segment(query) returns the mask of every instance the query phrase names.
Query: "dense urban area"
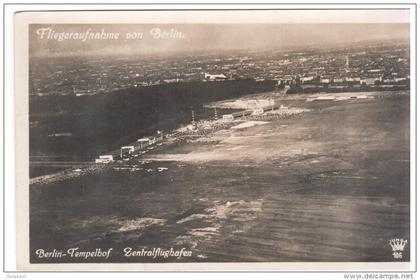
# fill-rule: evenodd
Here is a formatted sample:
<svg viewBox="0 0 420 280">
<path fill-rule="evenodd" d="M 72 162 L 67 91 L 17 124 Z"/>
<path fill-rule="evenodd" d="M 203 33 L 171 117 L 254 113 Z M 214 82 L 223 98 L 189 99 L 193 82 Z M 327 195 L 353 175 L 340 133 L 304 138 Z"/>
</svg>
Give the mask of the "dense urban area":
<svg viewBox="0 0 420 280">
<path fill-rule="evenodd" d="M 327 89 L 359 88 L 365 86 L 375 86 L 385 88 L 401 87 L 408 84 L 410 67 L 409 60 L 409 42 L 375 42 L 373 43 L 362 43 L 351 46 L 341 45 L 320 49 L 315 47 L 289 51 L 261 50 L 205 53 L 207 54 L 183 54 L 178 56 L 145 58 L 139 57 L 80 57 L 69 59 L 65 57 L 51 60 L 47 58 L 33 58 L 30 63 L 30 94 L 39 96 L 56 94 L 63 95 L 90 95 L 110 92 L 127 88 L 182 82 L 228 80 L 251 78 L 258 81 L 265 80 L 274 80 L 278 82 L 280 87 L 290 86 L 290 92 L 310 92 Z"/>
</svg>

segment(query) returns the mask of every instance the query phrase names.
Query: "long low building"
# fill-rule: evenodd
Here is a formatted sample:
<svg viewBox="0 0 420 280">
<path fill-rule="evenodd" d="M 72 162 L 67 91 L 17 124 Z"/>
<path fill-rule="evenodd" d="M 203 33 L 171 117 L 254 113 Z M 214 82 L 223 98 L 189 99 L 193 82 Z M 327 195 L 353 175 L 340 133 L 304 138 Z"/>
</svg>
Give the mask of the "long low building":
<svg viewBox="0 0 420 280">
<path fill-rule="evenodd" d="M 99 158 L 95 159 L 95 163 L 99 163 L 106 164 L 114 161 L 114 156 L 112 155 L 100 155 Z"/>
<path fill-rule="evenodd" d="M 138 139 L 137 141 L 138 145 L 139 143 L 140 149 L 143 149 L 150 145 L 150 139 L 148 138 L 140 138 L 142 139 Z"/>
<path fill-rule="evenodd" d="M 120 153 L 120 157 L 122 158 L 131 154 L 135 151 L 135 147 L 133 146 L 123 146 L 122 148 L 121 146 Z"/>
<path fill-rule="evenodd" d="M 246 110 L 229 114 L 224 114 L 222 117 L 223 120 L 232 120 L 236 118 L 243 117 L 251 115 L 259 115 L 267 111 L 274 110 L 276 110 L 284 107 L 281 105 L 272 105 L 270 106 L 266 106 L 258 108 L 251 110 Z"/>
</svg>

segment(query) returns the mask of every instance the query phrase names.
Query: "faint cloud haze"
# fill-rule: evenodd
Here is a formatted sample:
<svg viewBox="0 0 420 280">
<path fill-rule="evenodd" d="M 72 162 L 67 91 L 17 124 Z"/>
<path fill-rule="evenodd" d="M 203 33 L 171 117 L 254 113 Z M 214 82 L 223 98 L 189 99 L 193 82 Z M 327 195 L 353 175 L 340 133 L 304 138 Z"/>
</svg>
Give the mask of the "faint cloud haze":
<svg viewBox="0 0 420 280">
<path fill-rule="evenodd" d="M 315 45 L 328 45 L 342 43 L 354 43 L 364 41 L 391 40 L 408 40 L 410 33 L 410 25 L 406 23 L 327 23 L 320 23 L 308 24 L 172 24 L 68 24 L 46 25 L 30 25 L 30 56 L 39 56 L 106 55 L 134 55 L 171 54 L 179 52 L 194 52 L 202 50 L 265 49 L 274 49 L 281 50 L 285 48 Z M 70 39 L 60 41 L 52 37 L 40 36 L 39 29 L 48 28 L 56 34 L 70 37 Z M 103 40 L 93 38 L 95 32 L 119 33 L 118 39 L 109 39 Z M 89 33 L 93 37 L 87 40 L 74 40 L 75 33 L 83 34 Z M 157 27 L 162 32 L 162 37 L 154 37 L 150 31 Z M 139 38 L 133 39 L 134 34 Z"/>
</svg>

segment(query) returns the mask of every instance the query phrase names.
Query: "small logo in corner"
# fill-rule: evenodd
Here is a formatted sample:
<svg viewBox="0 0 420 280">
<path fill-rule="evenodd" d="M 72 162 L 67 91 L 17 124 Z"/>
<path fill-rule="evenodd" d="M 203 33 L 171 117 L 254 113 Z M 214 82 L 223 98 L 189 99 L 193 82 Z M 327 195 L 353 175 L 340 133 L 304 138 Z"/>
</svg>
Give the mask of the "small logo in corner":
<svg viewBox="0 0 420 280">
<path fill-rule="evenodd" d="M 404 248 L 408 241 L 407 240 L 396 238 L 398 239 L 393 239 L 389 240 L 389 244 L 392 248 L 393 254 L 394 259 L 402 259 L 403 255 Z"/>
</svg>

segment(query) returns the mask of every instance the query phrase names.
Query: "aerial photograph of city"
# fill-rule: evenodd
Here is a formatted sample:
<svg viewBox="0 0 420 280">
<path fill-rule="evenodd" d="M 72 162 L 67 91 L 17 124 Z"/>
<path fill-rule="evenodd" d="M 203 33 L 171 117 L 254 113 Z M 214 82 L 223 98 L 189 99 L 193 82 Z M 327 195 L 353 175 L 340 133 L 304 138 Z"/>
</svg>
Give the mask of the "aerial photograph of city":
<svg viewBox="0 0 420 280">
<path fill-rule="evenodd" d="M 90 24 L 29 24 L 29 249 L 30 263 L 223 263 L 246 262 L 410 262 L 410 26 L 409 22 L 318 23 L 167 24 Z M 393 12 L 405 17 L 404 9 Z"/>
</svg>

